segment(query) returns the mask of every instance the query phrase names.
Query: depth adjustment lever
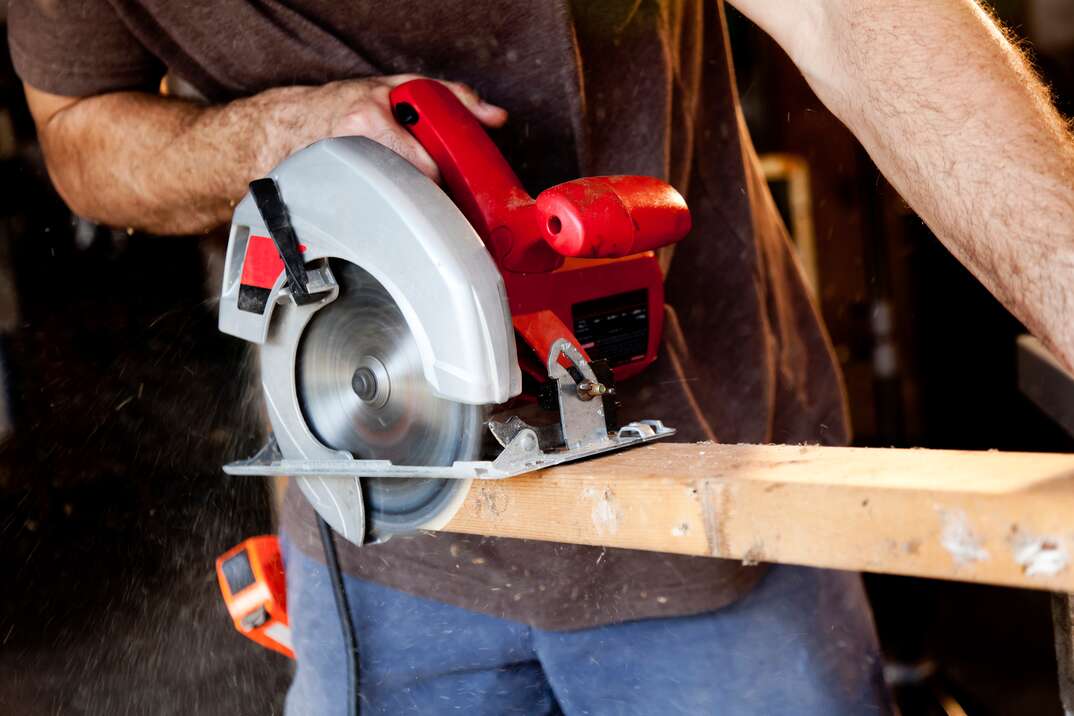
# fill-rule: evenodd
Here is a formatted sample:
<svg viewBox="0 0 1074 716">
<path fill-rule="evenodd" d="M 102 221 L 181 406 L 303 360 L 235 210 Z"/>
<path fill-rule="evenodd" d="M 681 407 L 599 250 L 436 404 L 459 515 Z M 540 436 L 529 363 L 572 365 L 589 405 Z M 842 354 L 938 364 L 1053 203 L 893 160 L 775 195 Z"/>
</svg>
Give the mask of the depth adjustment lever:
<svg viewBox="0 0 1074 716">
<path fill-rule="evenodd" d="M 254 180 L 248 184 L 257 208 L 284 264 L 289 292 L 297 305 L 306 305 L 319 299 L 309 291 L 309 279 L 301 253 L 298 240 L 291 222 L 277 182 L 271 176 Z"/>
</svg>

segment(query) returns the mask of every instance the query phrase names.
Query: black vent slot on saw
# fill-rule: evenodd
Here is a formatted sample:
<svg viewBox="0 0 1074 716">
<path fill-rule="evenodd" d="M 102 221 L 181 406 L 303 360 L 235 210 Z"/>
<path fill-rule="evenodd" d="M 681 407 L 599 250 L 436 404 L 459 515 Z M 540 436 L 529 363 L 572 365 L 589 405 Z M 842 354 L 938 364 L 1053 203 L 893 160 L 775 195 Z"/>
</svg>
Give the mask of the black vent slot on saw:
<svg viewBox="0 0 1074 716">
<path fill-rule="evenodd" d="M 648 289 L 640 289 L 575 304 L 572 308 L 573 332 L 592 360 L 607 360 L 610 366 L 622 365 L 643 358 L 647 351 L 649 336 L 649 322 Z"/>
</svg>

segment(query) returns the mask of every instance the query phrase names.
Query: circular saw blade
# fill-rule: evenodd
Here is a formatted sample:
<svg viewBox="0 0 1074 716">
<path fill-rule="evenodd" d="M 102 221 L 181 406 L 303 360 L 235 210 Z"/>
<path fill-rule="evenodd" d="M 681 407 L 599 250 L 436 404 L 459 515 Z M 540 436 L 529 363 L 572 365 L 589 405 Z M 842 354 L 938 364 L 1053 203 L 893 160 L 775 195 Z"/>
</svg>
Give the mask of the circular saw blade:
<svg viewBox="0 0 1074 716">
<path fill-rule="evenodd" d="M 449 465 L 458 460 L 476 459 L 480 451 L 487 408 L 453 402 L 436 397 L 425 378 L 417 345 L 401 312 L 387 291 L 369 273 L 350 263 L 334 262 L 331 267 L 341 287 L 338 298 L 313 316 L 300 341 L 296 363 L 298 395 L 306 421 L 320 441 L 331 448 L 346 450 L 361 459 L 389 460 L 398 465 Z M 443 526 L 461 503 L 469 487 L 470 480 L 410 478 L 365 478 L 366 518 L 371 534 L 380 537 Z"/>
</svg>

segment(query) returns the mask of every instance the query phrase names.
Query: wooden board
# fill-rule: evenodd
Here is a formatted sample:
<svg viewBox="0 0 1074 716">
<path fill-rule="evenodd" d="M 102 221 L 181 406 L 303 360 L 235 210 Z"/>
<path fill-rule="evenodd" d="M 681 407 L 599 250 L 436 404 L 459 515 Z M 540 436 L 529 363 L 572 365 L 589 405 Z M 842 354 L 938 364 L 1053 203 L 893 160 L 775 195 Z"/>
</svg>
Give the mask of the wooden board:
<svg viewBox="0 0 1074 716">
<path fill-rule="evenodd" d="M 783 446 L 660 443 L 503 481 L 475 481 L 465 504 L 444 530 L 449 531 L 730 558 L 752 562 L 775 562 L 909 575 L 1074 592 L 1074 455 Z"/>
</svg>

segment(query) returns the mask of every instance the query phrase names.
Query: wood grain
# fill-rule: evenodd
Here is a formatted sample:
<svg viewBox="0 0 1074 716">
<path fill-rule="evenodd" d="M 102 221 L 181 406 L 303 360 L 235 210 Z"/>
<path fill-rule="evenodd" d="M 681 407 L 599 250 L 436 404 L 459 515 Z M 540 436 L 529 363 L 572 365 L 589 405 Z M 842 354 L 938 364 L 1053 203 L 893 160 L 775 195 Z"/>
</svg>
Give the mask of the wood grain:
<svg viewBox="0 0 1074 716">
<path fill-rule="evenodd" d="M 444 530 L 459 532 L 710 556 L 757 562 L 776 562 L 909 575 L 1074 592 L 1074 455 L 1052 454 L 744 445 L 692 444 L 657 444 L 502 481 L 475 481 L 464 505 Z"/>
</svg>

